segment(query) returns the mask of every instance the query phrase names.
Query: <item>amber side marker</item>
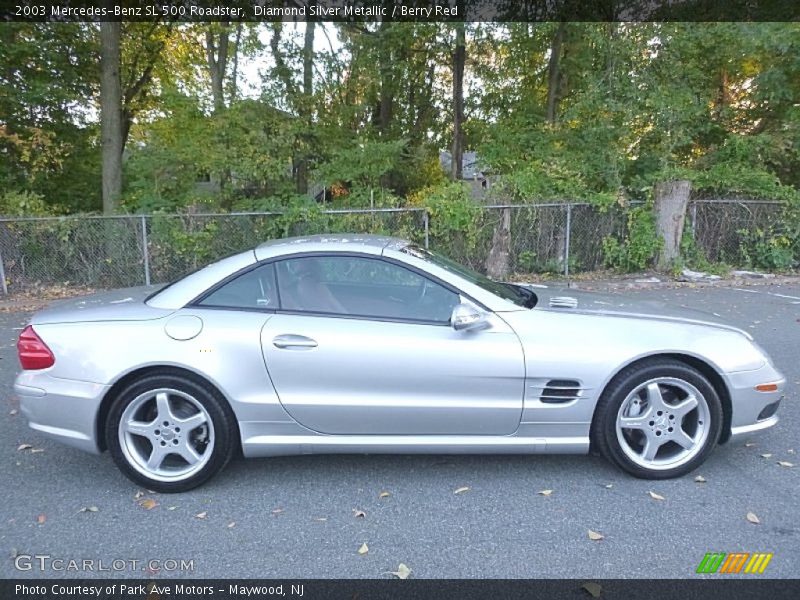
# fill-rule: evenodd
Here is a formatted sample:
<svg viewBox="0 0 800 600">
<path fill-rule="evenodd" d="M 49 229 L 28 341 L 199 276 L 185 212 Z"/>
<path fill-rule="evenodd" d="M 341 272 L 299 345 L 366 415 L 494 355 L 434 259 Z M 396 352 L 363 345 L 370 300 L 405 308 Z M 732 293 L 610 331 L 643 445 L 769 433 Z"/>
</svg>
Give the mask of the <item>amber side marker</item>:
<svg viewBox="0 0 800 600">
<path fill-rule="evenodd" d="M 766 383 L 760 384 L 755 386 L 755 389 L 760 392 L 773 392 L 778 390 L 778 384 L 774 383 Z"/>
</svg>

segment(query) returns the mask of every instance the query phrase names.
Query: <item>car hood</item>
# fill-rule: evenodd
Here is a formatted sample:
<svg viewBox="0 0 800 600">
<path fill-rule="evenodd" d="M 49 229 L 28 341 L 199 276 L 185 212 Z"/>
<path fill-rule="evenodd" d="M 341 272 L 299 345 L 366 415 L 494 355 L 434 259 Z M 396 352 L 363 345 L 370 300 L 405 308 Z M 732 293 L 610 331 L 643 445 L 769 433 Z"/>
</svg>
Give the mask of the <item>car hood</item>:
<svg viewBox="0 0 800 600">
<path fill-rule="evenodd" d="M 159 318 L 175 312 L 169 309 L 159 309 L 148 306 L 143 302 L 147 297 L 164 286 L 139 286 L 61 300 L 54 302 L 46 308 L 34 314 L 31 320 L 31 324 L 43 324 L 73 322 L 151 320 Z"/>
<path fill-rule="evenodd" d="M 633 299 L 622 294 L 601 294 L 564 288 L 554 288 L 529 284 L 522 284 L 536 293 L 538 301 L 534 310 L 623 317 L 675 322 L 707 326 L 739 332 L 752 340 L 752 336 L 746 331 L 728 322 L 718 314 L 655 300 Z"/>
</svg>

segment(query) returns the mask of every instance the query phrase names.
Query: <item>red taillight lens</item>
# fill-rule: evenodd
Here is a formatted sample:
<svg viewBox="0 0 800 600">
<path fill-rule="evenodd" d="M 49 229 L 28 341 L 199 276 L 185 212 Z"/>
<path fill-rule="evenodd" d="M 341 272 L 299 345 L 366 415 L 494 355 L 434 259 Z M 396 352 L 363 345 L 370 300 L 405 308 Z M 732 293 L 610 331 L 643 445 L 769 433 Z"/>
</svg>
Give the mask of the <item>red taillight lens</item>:
<svg viewBox="0 0 800 600">
<path fill-rule="evenodd" d="M 21 333 L 17 345 L 19 360 L 23 369 L 28 370 L 34 370 L 47 368 L 53 366 L 55 362 L 55 358 L 53 354 L 46 344 L 41 340 L 34 330 L 32 326 L 28 325 Z"/>
</svg>

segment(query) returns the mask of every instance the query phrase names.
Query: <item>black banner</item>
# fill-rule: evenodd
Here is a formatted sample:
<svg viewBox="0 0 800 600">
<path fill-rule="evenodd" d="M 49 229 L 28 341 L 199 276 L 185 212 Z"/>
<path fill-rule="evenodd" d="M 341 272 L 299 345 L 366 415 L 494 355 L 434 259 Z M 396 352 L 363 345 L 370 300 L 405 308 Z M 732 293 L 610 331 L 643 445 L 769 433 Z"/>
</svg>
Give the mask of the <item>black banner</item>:
<svg viewBox="0 0 800 600">
<path fill-rule="evenodd" d="M 51 0 L 0 0 L 0 21 L 64 22 L 75 21 L 139 21 L 160 19 L 174 21 L 287 21 L 358 22 L 390 21 L 433 22 L 463 21 L 474 22 L 597 21 L 800 21 L 800 3 L 795 0 L 448 0 Z"/>
<path fill-rule="evenodd" d="M 679 580 L 351 580 L 172 580 L 60 580 L 56 582 L 37 580 L 0 580 L 0 597 L 4 600 L 83 600 L 92 598 L 99 600 L 200 600 L 204 599 L 231 600 L 282 598 L 309 600 L 418 600 L 429 598 L 440 600 L 532 600 L 536 599 L 561 600 L 600 598 L 626 600 L 697 600 L 724 596 L 726 600 L 795 600 L 800 594 L 800 580 L 771 580 L 752 575 L 734 577 Z"/>
</svg>

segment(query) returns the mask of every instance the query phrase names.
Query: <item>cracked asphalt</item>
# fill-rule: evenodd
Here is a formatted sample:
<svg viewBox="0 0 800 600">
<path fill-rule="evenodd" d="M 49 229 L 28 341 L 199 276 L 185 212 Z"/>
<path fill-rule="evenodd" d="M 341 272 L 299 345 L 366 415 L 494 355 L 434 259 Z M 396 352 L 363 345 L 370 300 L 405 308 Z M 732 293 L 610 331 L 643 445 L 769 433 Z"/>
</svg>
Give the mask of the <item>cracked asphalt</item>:
<svg viewBox="0 0 800 600">
<path fill-rule="evenodd" d="M 18 368 L 14 343 L 29 313 L 0 312 L 0 384 L 3 394 L 0 422 L 0 524 L 0 577 L 132 577 L 385 578 L 403 562 L 416 578 L 691 578 L 705 552 L 774 552 L 765 577 L 795 578 L 800 560 L 800 456 L 798 392 L 800 381 L 800 285 L 770 285 L 745 288 L 656 289 L 621 292 L 632 296 L 659 299 L 715 312 L 753 333 L 790 382 L 779 425 L 764 435 L 717 448 L 705 465 L 688 477 L 662 482 L 640 481 L 624 475 L 600 458 L 583 456 L 313 456 L 237 461 L 200 489 L 177 495 L 150 494 L 136 487 L 118 472 L 108 455 L 93 456 L 53 443 L 28 428 L 17 408 L 11 384 Z M 53 568 L 52 560 L 92 560 L 95 568 L 114 568 L 112 561 L 143 561 L 119 571 L 79 572 Z M 148 511 L 135 501 L 139 491 L 158 504 Z M 45 571 L 24 556 L 48 556 Z M 190 561 L 184 570 L 171 570 L 169 560 Z M 599 531 L 605 539 L 591 542 L 586 532 Z M 760 524 L 747 522 L 747 512 L 757 514 Z M 160 570 L 144 565 L 149 560 L 161 561 Z M 365 542 L 370 550 L 362 556 L 357 550 Z M 699 473 L 708 480 L 703 484 L 693 480 Z M 537 494 L 544 488 L 553 490 L 549 497 Z M 794 468 L 780 466 L 777 461 L 796 463 Z M 16 449 L 28 443 L 37 451 Z M 654 501 L 650 490 L 665 498 Z"/>
</svg>

